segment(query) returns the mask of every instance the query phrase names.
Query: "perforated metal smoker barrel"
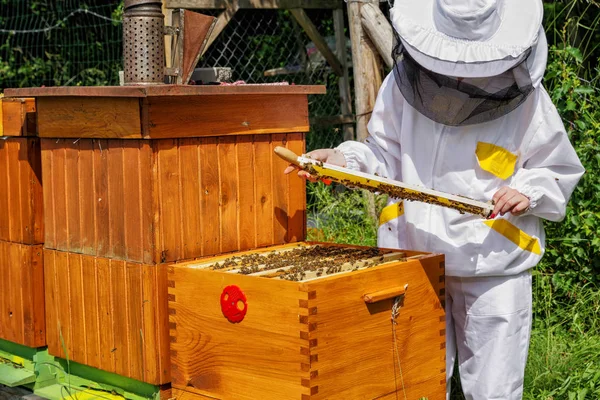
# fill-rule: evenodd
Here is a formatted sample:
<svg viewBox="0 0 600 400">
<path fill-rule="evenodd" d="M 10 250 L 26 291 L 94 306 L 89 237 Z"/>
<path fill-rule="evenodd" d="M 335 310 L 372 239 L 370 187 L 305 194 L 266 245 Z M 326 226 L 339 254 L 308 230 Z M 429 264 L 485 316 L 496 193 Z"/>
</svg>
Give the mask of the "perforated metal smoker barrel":
<svg viewBox="0 0 600 400">
<path fill-rule="evenodd" d="M 124 69 L 124 85 L 164 84 L 164 16 L 161 9 L 161 0 L 125 0 L 123 20 L 123 47 Z"/>
</svg>

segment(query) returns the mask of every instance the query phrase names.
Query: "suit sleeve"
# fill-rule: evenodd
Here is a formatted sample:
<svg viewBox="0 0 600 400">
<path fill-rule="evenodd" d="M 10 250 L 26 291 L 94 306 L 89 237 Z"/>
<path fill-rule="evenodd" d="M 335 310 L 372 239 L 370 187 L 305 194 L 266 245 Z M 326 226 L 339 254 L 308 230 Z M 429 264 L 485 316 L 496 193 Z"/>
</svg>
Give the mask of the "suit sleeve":
<svg viewBox="0 0 600 400">
<path fill-rule="evenodd" d="M 337 147 L 345 156 L 348 168 L 397 180 L 401 175 L 400 159 L 401 155 L 399 137 L 404 99 L 396 85 L 393 73 L 390 73 L 383 82 L 378 94 L 368 127 L 369 135 L 363 142 L 347 141 Z"/>
<path fill-rule="evenodd" d="M 528 143 L 522 150 L 521 164 L 514 177 L 510 186 L 530 198 L 530 209 L 527 213 L 552 221 L 561 221 L 565 216 L 567 203 L 579 180 L 585 171 L 565 131 L 563 123 L 556 109 L 545 91 L 541 95 L 542 107 L 545 111 L 542 118 Z"/>
</svg>

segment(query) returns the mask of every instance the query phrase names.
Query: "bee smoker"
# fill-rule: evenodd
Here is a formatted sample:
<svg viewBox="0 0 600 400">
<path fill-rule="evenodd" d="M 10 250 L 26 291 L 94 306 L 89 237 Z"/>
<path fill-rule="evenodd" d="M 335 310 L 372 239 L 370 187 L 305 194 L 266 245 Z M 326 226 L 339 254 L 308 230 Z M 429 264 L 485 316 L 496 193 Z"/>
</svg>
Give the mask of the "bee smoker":
<svg viewBox="0 0 600 400">
<path fill-rule="evenodd" d="M 133 85 L 164 84 L 165 57 L 164 29 L 164 16 L 162 12 L 160 0 L 124 0 L 123 27 L 124 85 Z"/>
</svg>

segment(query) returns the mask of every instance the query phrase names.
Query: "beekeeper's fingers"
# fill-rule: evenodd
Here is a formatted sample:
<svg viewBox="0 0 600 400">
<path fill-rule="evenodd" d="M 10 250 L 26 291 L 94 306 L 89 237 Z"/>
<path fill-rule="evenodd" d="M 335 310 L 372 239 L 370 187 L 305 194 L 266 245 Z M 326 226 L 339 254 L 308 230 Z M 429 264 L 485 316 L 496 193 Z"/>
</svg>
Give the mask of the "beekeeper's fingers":
<svg viewBox="0 0 600 400">
<path fill-rule="evenodd" d="M 311 182 L 317 182 L 318 179 L 307 172 L 302 170 L 301 170 L 298 172 L 298 176 L 302 177 L 301 178 L 309 180 Z"/>
<path fill-rule="evenodd" d="M 516 216 L 520 215 L 528 211 L 530 206 L 530 201 L 528 197 L 519 193 L 518 198 L 519 196 L 519 202 L 510 210 L 511 214 L 515 215 Z"/>
</svg>

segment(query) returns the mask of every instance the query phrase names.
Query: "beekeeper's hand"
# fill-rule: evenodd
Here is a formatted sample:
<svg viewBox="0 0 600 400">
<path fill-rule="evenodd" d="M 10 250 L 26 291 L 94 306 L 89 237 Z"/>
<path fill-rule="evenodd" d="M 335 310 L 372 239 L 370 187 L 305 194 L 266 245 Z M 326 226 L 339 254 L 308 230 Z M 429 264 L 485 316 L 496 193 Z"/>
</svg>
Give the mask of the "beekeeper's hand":
<svg viewBox="0 0 600 400">
<path fill-rule="evenodd" d="M 494 194 L 493 199 L 495 207 L 491 216 L 492 218 L 499 214 L 500 215 L 504 215 L 505 213 L 509 212 L 513 215 L 517 216 L 522 214 L 528 210 L 530 206 L 530 199 L 515 189 L 506 186 L 501 188 Z"/>
<path fill-rule="evenodd" d="M 344 156 L 339 150 L 335 149 L 320 149 L 309 152 L 305 156 L 312 158 L 312 159 L 339 166 L 344 167 L 346 166 L 346 161 Z M 315 182 L 319 179 L 302 170 L 298 170 L 298 175 L 303 178 L 307 179 L 312 182 Z M 293 165 L 289 165 L 284 171 L 285 174 L 288 174 L 299 168 Z"/>
</svg>

